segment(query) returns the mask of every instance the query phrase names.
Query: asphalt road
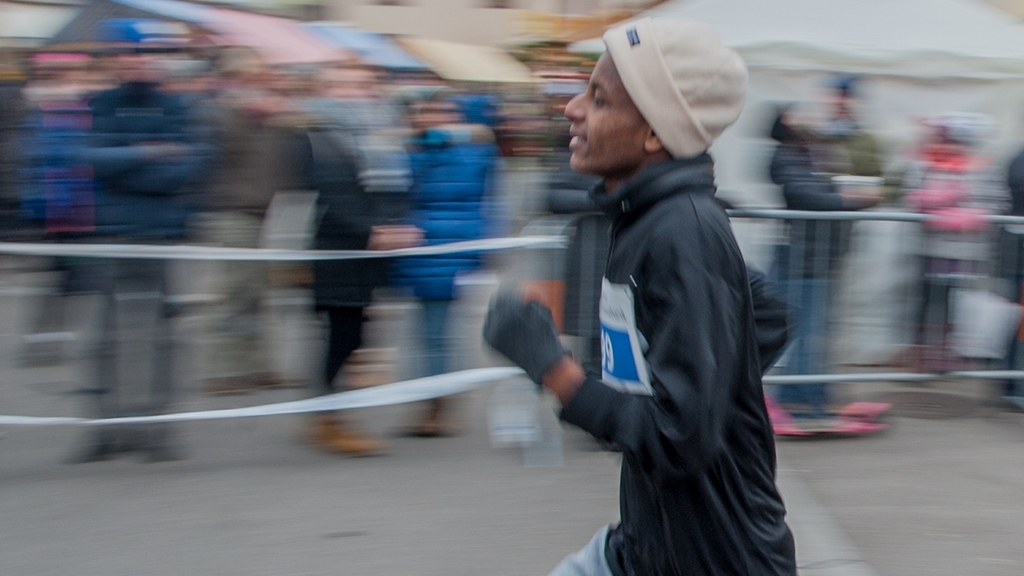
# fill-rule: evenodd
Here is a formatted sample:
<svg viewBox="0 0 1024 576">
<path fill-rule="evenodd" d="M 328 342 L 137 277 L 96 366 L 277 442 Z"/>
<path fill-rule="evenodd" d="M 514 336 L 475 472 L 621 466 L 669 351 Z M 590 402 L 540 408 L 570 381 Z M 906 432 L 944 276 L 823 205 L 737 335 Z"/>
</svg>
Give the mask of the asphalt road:
<svg viewBox="0 0 1024 576">
<path fill-rule="evenodd" d="M 415 418 L 417 406 L 400 406 L 361 411 L 355 417 L 361 427 L 388 438 L 392 449 L 386 457 L 362 459 L 339 458 L 319 452 L 303 442 L 304 419 L 296 416 L 188 423 L 175 426 L 181 461 L 150 465 L 131 455 L 111 461 L 77 465 L 64 463 L 83 440 L 80 428 L 7 428 L 0 433 L 0 574 L 106 576 L 147 574 L 284 575 L 545 575 L 564 555 L 582 546 L 600 525 L 617 520 L 618 456 L 601 450 L 576 430 L 563 431 L 562 466 L 530 467 L 518 447 L 493 447 L 487 431 L 496 388 L 485 388 L 459 399 L 460 435 L 432 440 L 401 437 L 400 430 Z M 893 431 L 870 439 L 780 442 L 780 484 L 797 538 L 801 574 L 826 576 L 917 575 L 1019 575 L 1024 566 L 1024 422 L 1015 414 L 979 410 L 961 418 L 941 420 L 896 419 Z M 27 287 L 41 284 L 45 276 L 7 273 L 0 289 L 0 413 L 30 415 L 80 415 L 84 413 L 82 342 L 73 343 L 65 364 L 25 368 L 17 364 L 20 338 L 40 302 Z M 301 390 L 265 391 L 242 397 L 209 398 L 199 388 L 202 310 L 194 310 L 179 323 L 183 360 L 176 373 L 181 391 L 176 411 L 258 404 L 302 397 Z M 274 318 L 281 362 L 301 371 L 317 353 L 314 322 L 280 310 Z M 398 377 L 414 371 L 409 305 L 395 301 L 373 331 L 375 341 L 398 349 Z M 458 325 L 467 347 L 460 368 L 484 364 L 489 360 L 472 347 L 488 290 L 482 288 L 460 306 Z M 88 302 L 75 317 L 88 319 Z"/>
</svg>

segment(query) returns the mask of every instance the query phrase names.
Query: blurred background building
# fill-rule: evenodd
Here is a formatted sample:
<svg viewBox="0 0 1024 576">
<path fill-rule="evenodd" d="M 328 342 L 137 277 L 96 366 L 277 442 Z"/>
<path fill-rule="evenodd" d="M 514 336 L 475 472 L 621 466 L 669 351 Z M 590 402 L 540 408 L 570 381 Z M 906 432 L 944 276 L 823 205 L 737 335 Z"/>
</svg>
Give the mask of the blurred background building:
<svg viewBox="0 0 1024 576">
<path fill-rule="evenodd" d="M 641 10 L 660 2 L 648 0 L 336 0 L 325 3 L 326 16 L 331 19 L 349 21 L 364 29 L 390 34 L 414 35 L 487 45 L 503 45 L 526 38 L 548 37 L 592 26 L 609 16 Z"/>
<path fill-rule="evenodd" d="M 1024 19 L 1024 3 L 1019 0 L 984 0 L 990 5 L 1008 13 L 1020 19 Z"/>
<path fill-rule="evenodd" d="M 590 38 L 584 31 L 591 30 L 591 35 L 607 24 L 658 4 L 663 0 L 322 0 L 209 0 L 201 4 L 306 20 L 342 21 L 360 29 L 387 34 L 408 35 L 484 45 L 499 46 L 527 39 L 547 39 L 573 36 L 576 40 Z M 0 37 L 5 45 L 32 46 L 50 38 L 73 18 L 76 13 L 91 2 L 87 0 L 6 0 L 0 3 Z"/>
</svg>

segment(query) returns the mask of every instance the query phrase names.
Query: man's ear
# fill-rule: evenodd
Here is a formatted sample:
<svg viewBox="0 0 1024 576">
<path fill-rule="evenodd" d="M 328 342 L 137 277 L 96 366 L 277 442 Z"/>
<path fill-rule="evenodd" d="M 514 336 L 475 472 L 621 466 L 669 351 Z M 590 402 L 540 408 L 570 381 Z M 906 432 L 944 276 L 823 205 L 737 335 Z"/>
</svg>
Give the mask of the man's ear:
<svg viewBox="0 0 1024 576">
<path fill-rule="evenodd" d="M 645 139 L 644 145 L 644 149 L 647 154 L 657 154 L 665 150 L 663 145 L 658 137 L 654 132 L 653 129 L 648 128 L 648 133 Z"/>
</svg>

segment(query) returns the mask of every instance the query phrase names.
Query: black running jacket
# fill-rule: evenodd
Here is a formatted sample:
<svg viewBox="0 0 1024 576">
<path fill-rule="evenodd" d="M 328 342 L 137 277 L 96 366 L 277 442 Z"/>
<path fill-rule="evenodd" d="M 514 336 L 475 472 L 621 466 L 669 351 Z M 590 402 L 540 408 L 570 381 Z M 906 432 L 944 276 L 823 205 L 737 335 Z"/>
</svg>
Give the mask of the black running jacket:
<svg viewBox="0 0 1024 576">
<path fill-rule="evenodd" d="M 561 418 L 620 448 L 623 454 L 620 488 L 620 524 L 609 533 L 605 555 L 615 576 L 790 576 L 796 574 L 794 541 L 784 519 L 785 509 L 775 483 L 775 445 L 764 402 L 754 314 L 746 267 L 724 210 L 714 201 L 715 188 L 712 159 L 706 154 L 696 158 L 660 162 L 647 167 L 609 196 L 601 184 L 591 194 L 613 221 L 612 244 L 601 296 L 602 377 L 590 376 L 561 412 Z"/>
</svg>

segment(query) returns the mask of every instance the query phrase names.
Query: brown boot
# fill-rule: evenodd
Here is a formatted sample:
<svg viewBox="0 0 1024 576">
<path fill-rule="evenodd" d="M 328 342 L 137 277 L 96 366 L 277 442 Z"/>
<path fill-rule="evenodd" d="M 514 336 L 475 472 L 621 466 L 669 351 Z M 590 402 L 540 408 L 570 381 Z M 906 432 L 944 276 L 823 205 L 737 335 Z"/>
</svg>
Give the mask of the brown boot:
<svg viewBox="0 0 1024 576">
<path fill-rule="evenodd" d="M 370 456 L 383 455 L 387 450 L 387 444 L 382 441 L 354 431 L 342 428 L 339 435 L 335 439 L 328 448 L 331 452 L 353 456 Z"/>
<path fill-rule="evenodd" d="M 340 430 L 333 414 L 315 414 L 308 431 L 308 438 L 311 443 L 318 446 L 326 446 L 331 444 L 340 432 Z"/>
<path fill-rule="evenodd" d="M 310 437 L 314 444 L 329 452 L 354 456 L 364 456 L 381 455 L 386 451 L 387 445 L 383 442 L 353 431 L 341 422 L 334 415 L 316 415 L 310 433 Z"/>
<path fill-rule="evenodd" d="M 451 411 L 450 400 L 446 398 L 437 398 L 429 401 L 426 415 L 422 421 L 410 430 L 410 435 L 421 437 L 441 437 L 454 435 L 454 430 L 449 421 L 447 414 Z"/>
</svg>

